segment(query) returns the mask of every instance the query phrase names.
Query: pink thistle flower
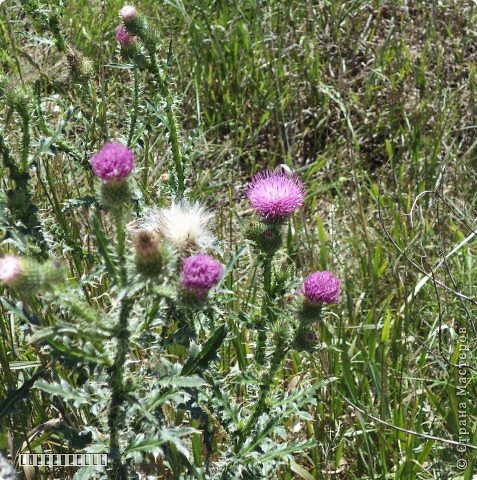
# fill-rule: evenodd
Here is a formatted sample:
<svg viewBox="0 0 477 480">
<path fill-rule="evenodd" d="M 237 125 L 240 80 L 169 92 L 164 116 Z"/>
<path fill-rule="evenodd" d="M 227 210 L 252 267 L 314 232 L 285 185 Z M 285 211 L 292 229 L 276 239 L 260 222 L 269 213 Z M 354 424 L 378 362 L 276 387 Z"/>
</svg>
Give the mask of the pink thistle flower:
<svg viewBox="0 0 477 480">
<path fill-rule="evenodd" d="M 217 260 L 205 254 L 200 253 L 182 260 L 181 286 L 188 292 L 192 294 L 199 300 L 204 300 L 209 290 L 219 282 L 223 275 L 224 271 L 223 265 Z"/>
<path fill-rule="evenodd" d="M 327 271 L 315 272 L 309 275 L 304 282 L 303 291 L 305 297 L 308 302 L 316 304 L 330 304 L 339 302 L 340 286 L 340 280 L 336 278 L 333 274 Z"/>
<path fill-rule="evenodd" d="M 248 187 L 247 194 L 249 200 L 252 207 L 263 220 L 271 222 L 278 222 L 283 221 L 293 214 L 304 203 L 305 192 L 303 184 L 299 178 L 294 174 L 290 174 L 281 169 L 275 171 L 267 170 L 260 172 L 253 178 Z"/>
<path fill-rule="evenodd" d="M 121 181 L 127 178 L 134 167 L 134 156 L 131 150 L 119 143 L 111 142 L 104 145 L 103 148 L 90 159 L 94 174 L 105 182 L 116 181 Z"/>
<path fill-rule="evenodd" d="M 120 11 L 119 12 L 119 16 L 122 21 L 126 23 L 133 20 L 137 17 L 137 11 L 135 7 L 131 5 L 127 5 L 123 7 L 122 7 Z"/>
<path fill-rule="evenodd" d="M 123 24 L 116 29 L 115 36 L 116 39 L 121 46 L 121 47 L 126 48 L 130 46 L 136 42 L 136 36 L 129 34 L 126 27 Z"/>
<path fill-rule="evenodd" d="M 1 282 L 7 285 L 13 285 L 21 275 L 22 271 L 21 261 L 19 257 L 11 255 L 6 255 L 0 258 L 0 282 Z"/>
</svg>

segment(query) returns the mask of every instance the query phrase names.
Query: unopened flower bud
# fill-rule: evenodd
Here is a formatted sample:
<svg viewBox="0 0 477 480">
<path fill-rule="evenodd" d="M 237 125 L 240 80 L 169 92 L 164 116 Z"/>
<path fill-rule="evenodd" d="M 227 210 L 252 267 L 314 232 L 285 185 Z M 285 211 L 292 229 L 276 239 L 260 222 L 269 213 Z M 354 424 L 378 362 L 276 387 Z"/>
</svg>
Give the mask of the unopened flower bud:
<svg viewBox="0 0 477 480">
<path fill-rule="evenodd" d="M 267 254 L 272 254 L 278 250 L 282 243 L 281 226 L 276 224 L 275 225 L 258 222 L 252 222 L 247 228 L 245 234 L 246 238 L 247 238 L 254 242 L 258 249 Z"/>
<path fill-rule="evenodd" d="M 318 343 L 318 338 L 314 330 L 311 328 L 300 326 L 296 332 L 294 341 L 294 345 L 297 351 L 310 351 L 314 350 Z"/>
<path fill-rule="evenodd" d="M 63 266 L 56 260 L 50 260 L 42 264 L 37 263 L 35 260 L 24 257 L 22 258 L 11 255 L 6 255 L 0 259 L 0 282 L 19 290 L 34 293 L 38 291 L 44 291 L 49 289 L 63 280 L 65 275 Z"/>
<path fill-rule="evenodd" d="M 275 350 L 280 352 L 284 351 L 288 343 L 289 337 L 289 323 L 284 320 L 279 320 L 271 325 L 272 340 L 275 346 Z"/>
<path fill-rule="evenodd" d="M 153 276 L 159 274 L 162 269 L 162 257 L 159 249 L 160 243 L 160 237 L 158 233 L 153 230 L 147 229 L 135 231 L 133 235 L 133 240 L 136 256 L 136 265 L 139 272 L 147 276 Z"/>
<path fill-rule="evenodd" d="M 127 29 L 127 32 L 132 35 L 138 35 L 142 37 L 146 34 L 147 28 L 146 23 L 143 17 L 139 15 L 135 7 L 131 5 L 127 5 L 122 8 L 119 12 L 119 16 L 124 25 Z"/>
<path fill-rule="evenodd" d="M 66 53 L 67 60 L 70 67 L 73 78 L 79 82 L 83 82 L 92 79 L 94 75 L 94 67 L 92 61 L 74 48 L 68 47 Z"/>
<path fill-rule="evenodd" d="M 137 11 L 135 7 L 131 5 L 127 5 L 123 7 L 122 7 L 120 11 L 119 12 L 119 16 L 122 21 L 126 24 L 129 22 L 134 21 L 137 17 Z"/>
<path fill-rule="evenodd" d="M 65 277 L 65 273 L 63 265 L 57 260 L 49 260 L 41 264 L 29 258 L 22 259 L 23 270 L 19 287 L 26 290 L 37 291 L 45 291 L 50 289 L 55 285 L 63 281 Z"/>
</svg>

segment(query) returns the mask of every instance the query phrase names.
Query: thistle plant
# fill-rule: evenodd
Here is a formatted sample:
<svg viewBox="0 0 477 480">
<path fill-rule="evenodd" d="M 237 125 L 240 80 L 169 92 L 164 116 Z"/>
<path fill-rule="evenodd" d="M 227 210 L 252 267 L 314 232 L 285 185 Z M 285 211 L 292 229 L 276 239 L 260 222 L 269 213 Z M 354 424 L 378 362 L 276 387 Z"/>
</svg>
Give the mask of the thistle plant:
<svg viewBox="0 0 477 480">
<path fill-rule="evenodd" d="M 475 362 L 477 328 L 474 318 L 476 274 L 475 97 L 477 89 L 474 38 L 477 9 L 469 2 L 409 2 L 293 2 L 141 1 L 135 5 L 57 0 L 0 0 L 0 174 L 0 478 L 87 480 L 137 479 L 220 480 L 367 478 L 471 479 L 475 474 L 477 380 Z M 18 462 L 23 454 L 102 453 L 108 455 L 108 466 L 22 468 Z"/>
<path fill-rule="evenodd" d="M 210 198 L 193 198 L 188 187 L 188 157 L 184 152 L 168 68 L 170 60 L 160 58 L 163 51 L 160 35 L 134 6 L 126 6 L 118 12 L 121 23 L 114 32 L 123 58 L 134 71 L 134 99 L 129 133 L 119 131 L 111 138 L 94 138 L 85 145 L 89 166 L 82 171 L 94 189 L 88 202 L 81 200 L 88 210 L 81 227 L 92 254 L 76 258 L 77 274 L 65 278 L 63 265 L 46 254 L 55 250 L 51 229 L 42 244 L 47 258 L 41 262 L 5 244 L 5 253 L 0 259 L 0 281 L 26 312 L 33 304 L 42 315 L 52 314 L 53 320 L 29 326 L 29 344 L 41 360 L 41 377 L 33 381 L 35 391 L 41 391 L 67 420 L 75 409 L 82 412 L 69 427 L 78 449 L 90 452 L 108 452 L 110 463 L 106 471 L 96 468 L 83 469 L 78 475 L 119 480 L 142 476 L 180 478 L 259 478 L 276 467 L 275 462 L 250 462 L 261 447 L 260 437 L 273 444 L 277 425 L 282 425 L 289 411 L 286 398 L 282 398 L 282 410 L 274 408 L 274 384 L 278 370 L 292 349 L 303 350 L 302 343 L 313 343 L 311 324 L 320 321 L 323 304 L 338 302 L 339 281 L 328 272 L 312 274 L 305 282 L 301 300 L 287 305 L 282 299 L 299 281 L 283 254 L 283 229 L 305 201 L 305 187 L 298 175 L 284 169 L 267 169 L 257 174 L 241 192 L 254 210 L 245 233 L 263 288 L 260 305 L 250 313 L 254 353 L 245 383 L 251 380 L 255 386 L 252 404 L 242 410 L 226 381 L 229 374 L 218 361 L 232 345 L 240 352 L 236 339 L 238 329 L 233 305 L 236 294 L 233 278 L 238 255 L 228 258 L 214 235 L 215 213 Z M 134 142 L 137 121 L 139 75 L 152 75 L 159 94 L 150 95 L 163 113 L 172 160 L 163 176 L 169 183 L 164 195 L 151 205 L 143 198 L 140 171 L 148 168 L 141 142 Z M 10 168 L 12 179 L 31 168 L 29 157 L 31 110 L 21 111 L 19 100 L 11 106 L 17 108 L 24 127 L 18 169 Z M 293 408 L 313 402 L 310 392 L 303 390 L 293 400 Z M 63 151 L 76 157 L 80 148 L 58 141 Z M 291 443 L 289 452 L 307 450 L 313 443 Z M 74 56 L 72 48 L 58 41 L 58 49 Z M 2 150 L 7 167 L 11 159 L 5 146 Z M 42 118 L 40 132 L 52 131 Z M 60 40 L 61 27 L 56 24 L 53 34 Z M 217 442 L 211 438 L 216 434 L 224 437 Z M 81 57 L 69 58 L 70 66 Z M 89 93 L 94 94 L 94 78 Z"/>
<path fill-rule="evenodd" d="M 300 323 L 295 336 L 295 344 L 298 349 L 306 350 L 314 347 L 317 339 L 313 326 L 321 321 L 323 307 L 328 304 L 335 304 L 339 302 L 340 288 L 340 281 L 330 272 L 325 271 L 321 272 L 315 272 L 311 274 L 306 278 L 302 288 L 301 297 L 299 300 L 298 316 Z"/>
<path fill-rule="evenodd" d="M 3 97 L 6 105 L 17 114 L 20 120 L 21 142 L 18 155 L 14 155 L 11 148 L 8 144 L 4 133 L 0 133 L 0 152 L 3 158 L 3 167 L 9 171 L 9 176 L 12 184 L 7 193 L 7 202 L 8 216 L 12 223 L 19 224 L 18 233 L 24 235 L 32 241 L 31 247 L 40 255 L 45 258 L 47 254 L 47 245 L 44 238 L 42 227 L 33 198 L 30 184 L 33 161 L 30 156 L 31 129 L 33 96 L 32 90 L 27 86 L 15 85 L 11 79 L 4 78 L 0 80 L 0 98 Z"/>
<path fill-rule="evenodd" d="M 264 363 L 264 353 L 266 337 L 266 325 L 274 322 L 274 316 L 272 306 L 273 301 L 271 289 L 272 283 L 272 263 L 274 255 L 281 245 L 283 225 L 289 218 L 304 202 L 305 192 L 303 182 L 294 174 L 281 169 L 276 171 L 267 170 L 259 173 L 252 179 L 247 191 L 247 195 L 251 205 L 259 217 L 259 224 L 252 225 L 248 232 L 248 236 L 256 245 L 259 249 L 259 257 L 263 270 L 263 286 L 264 294 L 261 314 L 258 321 L 258 338 L 256 354 L 257 363 Z"/>
<path fill-rule="evenodd" d="M 150 27 L 145 17 L 138 12 L 134 6 L 128 5 L 120 9 L 119 16 L 124 24 L 116 32 L 116 37 L 121 46 L 125 58 L 132 61 L 139 70 L 149 72 L 154 78 L 164 106 L 166 121 L 174 164 L 174 168 L 170 177 L 170 185 L 173 193 L 179 200 L 183 197 L 186 187 L 185 183 L 186 177 L 185 167 L 186 167 L 185 157 L 181 150 L 178 123 L 175 111 L 175 101 L 169 87 L 168 76 L 168 63 L 158 59 L 158 53 L 162 47 L 158 33 L 154 28 Z M 144 46 L 145 54 L 141 53 Z"/>
</svg>

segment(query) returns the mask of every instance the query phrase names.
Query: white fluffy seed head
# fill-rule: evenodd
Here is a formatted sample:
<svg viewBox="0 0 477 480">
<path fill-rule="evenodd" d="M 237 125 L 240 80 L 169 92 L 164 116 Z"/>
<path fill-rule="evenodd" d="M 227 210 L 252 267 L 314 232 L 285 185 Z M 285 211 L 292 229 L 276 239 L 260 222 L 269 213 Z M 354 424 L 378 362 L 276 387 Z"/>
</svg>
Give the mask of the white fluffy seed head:
<svg viewBox="0 0 477 480">
<path fill-rule="evenodd" d="M 190 250 L 199 250 L 204 251 L 210 248 L 214 242 L 214 237 L 208 227 L 213 217 L 212 213 L 199 203 L 190 204 L 186 202 L 181 202 L 177 203 L 173 203 L 168 207 L 152 211 L 149 216 L 145 218 L 144 225 L 147 228 L 154 228 L 179 251 Z"/>
</svg>

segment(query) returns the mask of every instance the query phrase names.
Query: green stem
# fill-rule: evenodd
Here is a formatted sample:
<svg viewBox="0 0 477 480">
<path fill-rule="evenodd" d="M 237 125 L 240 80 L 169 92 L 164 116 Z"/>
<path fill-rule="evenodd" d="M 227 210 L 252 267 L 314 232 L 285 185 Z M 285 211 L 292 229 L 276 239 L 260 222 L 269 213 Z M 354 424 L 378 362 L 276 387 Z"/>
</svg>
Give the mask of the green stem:
<svg viewBox="0 0 477 480">
<path fill-rule="evenodd" d="M 181 197 L 185 190 L 185 180 L 183 168 L 182 157 L 180 151 L 177 128 L 176 119 L 174 114 L 172 105 L 173 103 L 172 97 L 169 95 L 166 100 L 166 112 L 167 118 L 172 151 L 174 160 L 177 179 L 177 191 Z"/>
<path fill-rule="evenodd" d="M 125 412 L 122 406 L 125 394 L 124 375 L 124 366 L 129 346 L 128 316 L 132 306 L 132 300 L 126 297 L 122 300 L 118 328 L 116 335 L 117 343 L 117 348 L 113 366 L 112 366 L 110 379 L 111 399 L 108 418 L 108 423 L 110 434 L 110 456 L 112 460 L 112 468 L 110 472 L 110 478 L 116 480 L 126 480 L 128 476 L 128 471 L 127 466 L 121 461 L 120 432 L 124 425 Z"/>
<path fill-rule="evenodd" d="M 237 453 L 238 452 L 262 414 L 268 412 L 269 408 L 266 403 L 267 398 L 271 389 L 271 385 L 275 375 L 282 361 L 286 354 L 286 349 L 281 345 L 276 348 L 268 371 L 263 373 L 260 391 L 258 400 L 255 405 L 253 412 L 246 425 L 240 434 L 236 448 Z"/>
<path fill-rule="evenodd" d="M 117 248 L 117 253 L 119 265 L 120 273 L 121 286 L 125 288 L 127 281 L 127 274 L 125 254 L 126 244 L 126 231 L 124 219 L 124 211 L 122 206 L 113 212 L 114 217 L 116 226 Z"/>
<path fill-rule="evenodd" d="M 90 171 L 91 166 L 82 153 L 73 145 L 64 139 L 60 137 L 61 130 L 59 128 L 56 132 L 49 126 L 44 117 L 41 106 L 41 97 L 39 91 L 36 97 L 36 113 L 38 117 L 37 125 L 40 129 L 42 133 L 52 138 L 52 142 L 58 150 L 71 156 L 85 168 Z"/>
<path fill-rule="evenodd" d="M 27 172 L 28 168 L 28 158 L 30 142 L 30 119 L 28 113 L 21 114 L 22 124 L 22 152 L 21 159 L 22 171 L 23 173 Z"/>
<path fill-rule="evenodd" d="M 8 198 L 8 205 L 13 222 L 14 223 L 19 220 L 25 227 L 16 227 L 22 232 L 32 236 L 37 242 L 41 252 L 41 256 L 45 258 L 48 256 L 48 247 L 42 232 L 42 227 L 37 214 L 37 209 L 30 192 L 28 183 L 30 179 L 29 172 L 21 170 L 13 158 L 2 134 L 0 132 L 0 153 L 3 158 L 3 164 L 9 171 L 9 178 L 15 182 L 15 189 L 12 189 L 7 192 Z"/>
<path fill-rule="evenodd" d="M 131 145 L 136 126 L 139 103 L 139 81 L 138 68 L 134 67 L 133 73 L 134 85 L 134 91 L 133 108 L 131 116 L 130 130 L 127 145 L 129 146 Z"/>
<path fill-rule="evenodd" d="M 174 105 L 173 96 L 171 95 L 167 81 L 167 75 L 162 74 L 157 61 L 156 54 L 159 42 L 156 32 L 145 25 L 131 32 L 139 36 L 143 42 L 147 50 L 150 61 L 146 63 L 145 68 L 150 71 L 154 77 L 159 88 L 159 92 L 165 103 L 165 110 L 169 135 L 169 141 L 171 145 L 175 168 L 175 176 L 173 186 L 178 197 L 182 197 L 185 191 L 185 179 L 183 159 L 181 152 L 176 118 L 174 112 Z M 137 64 L 140 68 L 142 66 Z"/>
<path fill-rule="evenodd" d="M 53 12 L 55 13 L 50 13 L 48 20 L 48 26 L 54 38 L 56 46 L 60 52 L 65 53 L 66 49 L 66 42 L 60 28 L 60 20 L 57 12 Z"/>
<path fill-rule="evenodd" d="M 176 193 L 181 197 L 185 190 L 185 180 L 183 160 L 180 148 L 179 137 L 177 127 L 177 121 L 174 113 L 173 104 L 173 98 L 170 93 L 166 79 L 161 74 L 155 55 L 154 48 L 149 51 L 151 60 L 150 64 L 150 70 L 154 75 L 159 88 L 160 94 L 166 103 L 165 110 L 167 121 L 167 126 L 169 133 L 169 139 L 171 146 L 174 161 L 177 184 L 177 189 Z"/>
<path fill-rule="evenodd" d="M 265 354 L 266 334 L 265 325 L 271 321 L 271 290 L 272 268 L 272 260 L 273 256 L 271 254 L 267 254 L 263 260 L 264 280 L 263 284 L 264 290 L 264 295 L 261 314 L 258 329 L 259 327 L 255 358 L 258 364 L 263 366 L 265 359 Z"/>
<path fill-rule="evenodd" d="M 116 480 L 127 480 L 128 476 L 128 470 L 127 465 L 122 462 L 120 444 L 119 434 L 124 425 L 125 412 L 122 406 L 124 402 L 126 390 L 124 383 L 124 367 L 129 346 L 128 316 L 133 304 L 133 300 L 125 296 L 121 301 L 121 306 L 117 331 L 115 336 L 117 341 L 115 360 L 112 367 L 110 380 L 111 400 L 108 418 L 108 423 L 110 434 L 110 456 L 112 460 L 112 468 L 110 472 L 110 478 Z M 127 271 L 125 261 L 126 236 L 124 220 L 124 209 L 120 207 L 112 211 L 115 220 L 117 244 L 117 252 L 120 270 L 120 287 L 125 288 L 127 284 Z"/>
</svg>

